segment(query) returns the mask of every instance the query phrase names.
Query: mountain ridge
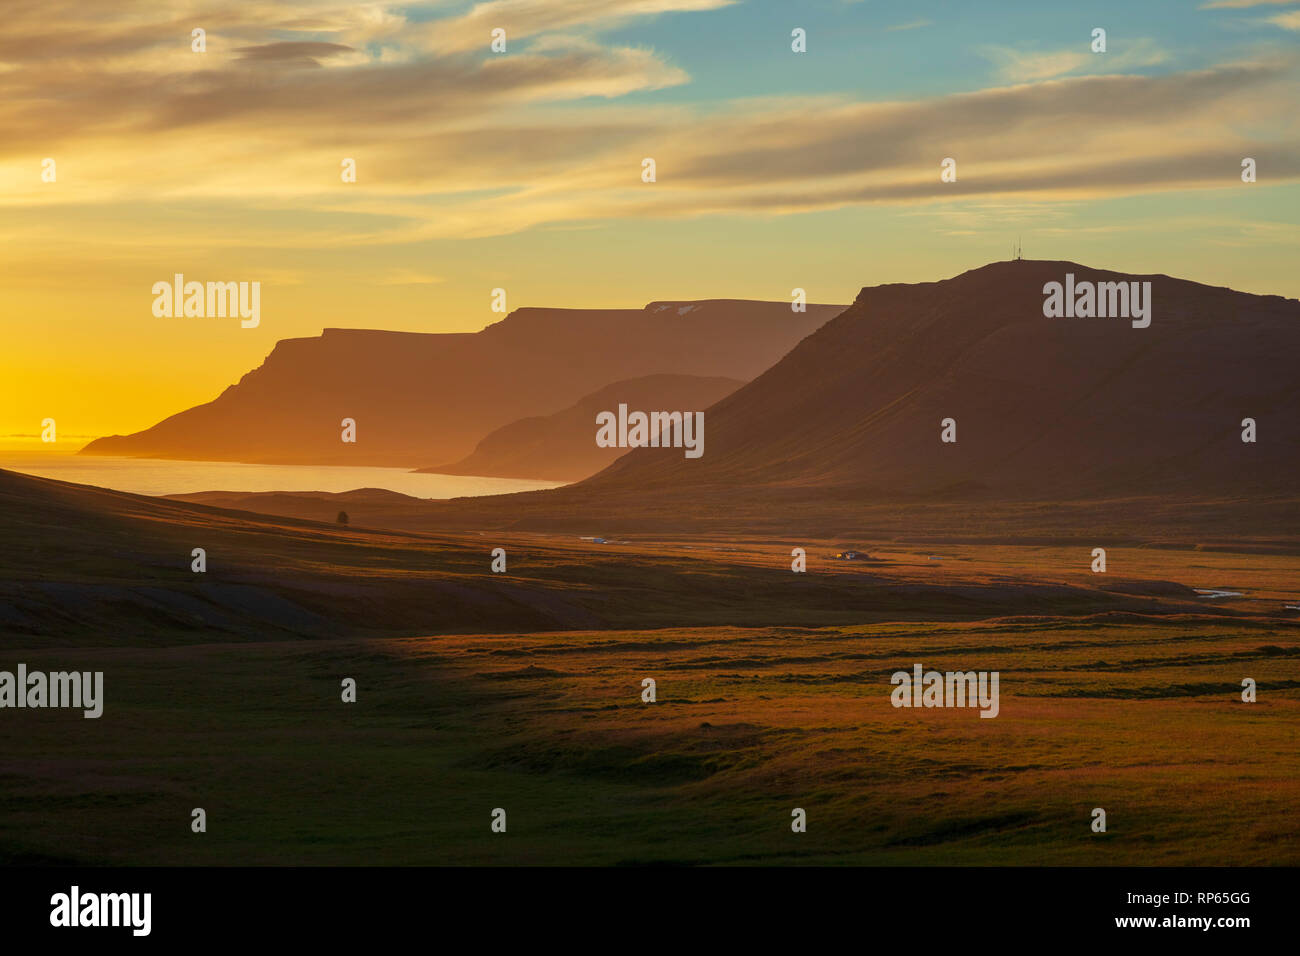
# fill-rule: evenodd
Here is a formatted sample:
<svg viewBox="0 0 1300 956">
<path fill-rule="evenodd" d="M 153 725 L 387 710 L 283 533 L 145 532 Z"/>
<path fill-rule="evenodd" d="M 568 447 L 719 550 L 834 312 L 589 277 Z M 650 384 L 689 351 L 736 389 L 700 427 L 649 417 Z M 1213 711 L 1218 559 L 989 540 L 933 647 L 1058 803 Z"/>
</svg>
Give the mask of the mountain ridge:
<svg viewBox="0 0 1300 956">
<path fill-rule="evenodd" d="M 1118 273 L 1066 261 L 1013 260 L 992 263 L 937 282 L 866 287 L 850 307 L 802 341 L 774 366 L 708 410 L 709 451 L 699 462 L 682 462 L 658 449 L 637 449 L 579 486 L 588 489 L 717 485 L 859 488 L 891 493 L 926 494 L 954 485 L 993 487 L 1005 494 L 1125 492 L 1142 480 L 1170 481 L 1176 458 L 1188 474 L 1224 487 L 1279 487 L 1297 463 L 1296 386 L 1288 358 L 1300 344 L 1300 302 L 1279 296 L 1259 296 L 1167 276 Z M 1121 318 L 1048 318 L 1043 315 L 1044 283 L 1063 280 L 1068 272 L 1082 281 L 1152 282 L 1153 325 L 1137 329 Z M 1268 422 L 1268 440 L 1251 445 L 1233 441 L 1251 411 Z M 1216 398 L 1208 401 L 1187 387 L 1189 376 L 1214 385 Z M 1255 467 L 1236 470 L 1222 462 L 1255 451 Z M 940 442 L 941 420 L 956 420 L 957 442 Z"/>
<path fill-rule="evenodd" d="M 99 438 L 80 449 L 85 454 L 289 464 L 359 464 L 417 468 L 464 458 L 488 432 L 526 416 L 554 414 L 609 382 L 653 374 L 675 374 L 748 380 L 778 359 L 801 338 L 842 309 L 839 305 L 809 304 L 806 312 L 793 312 L 789 303 L 715 299 L 679 303 L 694 308 L 688 313 L 640 310 L 521 309 L 475 333 L 431 333 L 326 328 L 320 335 L 279 340 L 261 363 L 213 399 L 168 417 L 141 432 Z M 344 418 L 356 421 L 356 444 L 340 440 Z"/>
</svg>

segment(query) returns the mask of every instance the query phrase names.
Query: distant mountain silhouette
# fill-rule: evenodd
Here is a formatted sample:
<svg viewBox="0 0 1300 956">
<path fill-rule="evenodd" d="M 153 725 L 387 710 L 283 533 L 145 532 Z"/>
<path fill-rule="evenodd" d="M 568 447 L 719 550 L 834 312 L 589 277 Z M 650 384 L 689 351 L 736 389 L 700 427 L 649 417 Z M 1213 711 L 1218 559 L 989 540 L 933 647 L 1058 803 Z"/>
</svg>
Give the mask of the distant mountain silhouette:
<svg viewBox="0 0 1300 956">
<path fill-rule="evenodd" d="M 1248 294 L 1160 275 L 1130 276 L 1066 262 L 1002 261 L 938 282 L 865 288 L 851 307 L 804 340 L 774 367 L 706 411 L 707 452 L 693 461 L 674 449 L 635 449 L 598 475 L 538 502 L 634 492 L 643 502 L 664 493 L 680 503 L 711 488 L 720 497 L 774 491 L 790 501 L 816 502 L 819 497 L 991 495 L 1059 500 L 1125 494 L 1250 494 L 1262 491 L 1294 492 L 1300 467 L 1300 301 Z M 1068 272 L 1079 282 L 1151 281 L 1153 316 L 1148 328 L 1134 328 L 1126 318 L 1045 318 L 1044 284 L 1064 281 Z M 1258 442 L 1242 443 L 1242 419 L 1257 420 Z M 941 443 L 941 420 L 955 419 L 957 443 Z"/>
<path fill-rule="evenodd" d="M 1300 384 L 1293 369 L 1300 339 L 1300 301 L 1242 293 L 1162 276 L 1122 276 L 1066 262 L 999 262 L 940 282 L 866 288 L 848 310 L 805 339 L 770 370 L 705 410 L 705 454 L 688 460 L 679 449 L 634 449 L 584 482 L 544 491 L 438 501 L 386 497 L 214 494 L 195 501 L 330 521 L 340 507 L 373 526 L 414 529 L 515 529 L 608 536 L 676 533 L 821 535 L 863 546 L 878 540 L 1152 543 L 1295 554 L 1299 534 Z M 1082 281 L 1151 280 L 1154 303 L 1150 328 L 1133 328 L 1127 319 L 1044 317 L 1043 284 L 1062 281 L 1068 271 Z M 1256 419 L 1258 442 L 1241 442 L 1241 420 Z M 940 442 L 943 418 L 957 421 L 957 443 Z"/>
<path fill-rule="evenodd" d="M 482 440 L 471 455 L 455 463 L 419 470 L 447 474 L 576 481 L 594 474 L 628 451 L 624 448 L 601 448 L 595 443 L 597 413 L 617 410 L 621 402 L 631 410 L 682 411 L 703 410 L 745 383 L 737 379 L 675 375 L 656 375 L 616 382 L 580 399 L 577 403 L 553 415 L 524 418 L 496 430 Z"/>
<path fill-rule="evenodd" d="M 467 456 L 487 433 L 524 417 L 554 414 L 610 382 L 648 375 L 668 374 L 749 379 L 773 364 L 797 342 L 843 309 L 843 305 L 807 305 L 807 312 L 793 312 L 789 303 L 721 299 L 692 302 L 654 302 L 639 310 L 519 309 L 478 333 L 444 334 L 328 329 L 319 337 L 282 340 L 261 365 L 211 402 L 180 412 L 139 433 L 97 439 L 81 450 L 85 454 L 272 463 L 357 464 L 422 467 Z M 356 420 L 357 443 L 342 443 L 340 422 L 346 417 Z"/>
</svg>

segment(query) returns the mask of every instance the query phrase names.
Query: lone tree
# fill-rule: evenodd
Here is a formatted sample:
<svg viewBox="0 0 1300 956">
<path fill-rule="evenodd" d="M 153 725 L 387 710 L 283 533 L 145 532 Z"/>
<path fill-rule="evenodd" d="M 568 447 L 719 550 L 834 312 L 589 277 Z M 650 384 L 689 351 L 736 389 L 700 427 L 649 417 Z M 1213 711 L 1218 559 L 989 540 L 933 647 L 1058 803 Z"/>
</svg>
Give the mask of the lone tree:
<svg viewBox="0 0 1300 956">
<path fill-rule="evenodd" d="M 349 521 L 348 514 L 344 511 L 339 511 L 336 521 L 341 525 L 347 525 Z"/>
</svg>

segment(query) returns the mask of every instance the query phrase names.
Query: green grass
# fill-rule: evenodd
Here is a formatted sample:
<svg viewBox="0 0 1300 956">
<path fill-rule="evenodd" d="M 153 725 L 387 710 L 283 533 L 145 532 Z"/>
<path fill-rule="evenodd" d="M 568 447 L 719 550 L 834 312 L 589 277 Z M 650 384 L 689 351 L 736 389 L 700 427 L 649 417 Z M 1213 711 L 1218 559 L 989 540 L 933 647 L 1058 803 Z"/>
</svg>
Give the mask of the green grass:
<svg viewBox="0 0 1300 956">
<path fill-rule="evenodd" d="M 1300 663 L 1289 628 L 1261 633 L 1227 624 L 1182 630 L 1061 620 L 1042 630 L 1015 624 L 884 625 L 826 629 L 708 629 L 277 643 L 17 653 L 30 667 L 104 670 L 106 715 L 98 721 L 59 711 L 8 711 L 0 801 L 0 859 L 131 864 L 794 864 L 1239 864 L 1300 862 L 1294 817 L 1300 771 L 1295 741 Z M 975 710 L 892 709 L 888 674 L 918 661 L 932 669 L 999 669 L 1002 715 L 982 721 Z M 342 704 L 338 685 L 344 676 L 358 679 L 359 702 Z M 1258 703 L 1239 701 L 1241 676 L 1259 681 Z M 208 811 L 208 833 L 190 833 L 190 809 Z M 1090 811 L 1107 809 L 1109 833 L 1091 834 Z M 658 680 L 658 702 L 640 703 L 643 676 Z M 808 833 L 790 832 L 790 810 L 808 811 Z M 508 833 L 489 832 L 494 807 L 507 810 Z"/>
</svg>

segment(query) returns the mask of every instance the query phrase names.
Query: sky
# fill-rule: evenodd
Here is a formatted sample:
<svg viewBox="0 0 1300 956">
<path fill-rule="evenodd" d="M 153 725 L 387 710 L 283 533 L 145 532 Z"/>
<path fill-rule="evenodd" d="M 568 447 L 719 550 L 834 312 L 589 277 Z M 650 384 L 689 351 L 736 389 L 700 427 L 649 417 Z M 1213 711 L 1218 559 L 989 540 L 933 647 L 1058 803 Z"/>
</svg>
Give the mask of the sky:
<svg viewBox="0 0 1300 956">
<path fill-rule="evenodd" d="M 1019 235 L 1027 258 L 1065 259 L 1133 273 L 1164 273 L 1252 292 L 1300 296 L 1300 0 L 1088 3 L 830 0 L 499 0 L 413 4 L 287 0 L 177 2 L 45 0 L 0 14 L 0 383 L 0 447 L 27 447 L 53 417 L 62 451 L 100 435 L 132 432 L 215 396 L 261 363 L 277 341 L 339 327 L 463 333 L 494 323 L 493 289 L 505 289 L 507 306 L 640 307 L 652 300 L 729 297 L 783 300 L 802 287 L 811 302 L 848 303 L 868 284 L 937 280 L 1008 256 Z M 236 318 L 155 317 L 153 284 L 179 273 L 188 280 L 261 282 L 261 323 L 244 329 Z M 1257 182 L 1242 183 L 1242 158 L 1256 160 Z M 943 159 L 956 160 L 956 182 L 940 181 Z M 1106 52 L 1092 51 L 1094 28 L 1106 30 Z M 655 159 L 655 182 L 642 181 L 643 159 Z M 355 160 L 356 182 L 343 182 L 343 160 Z M 491 50 L 493 30 L 504 30 L 505 52 Z M 805 31 L 806 51 L 793 51 L 793 30 Z"/>
</svg>

